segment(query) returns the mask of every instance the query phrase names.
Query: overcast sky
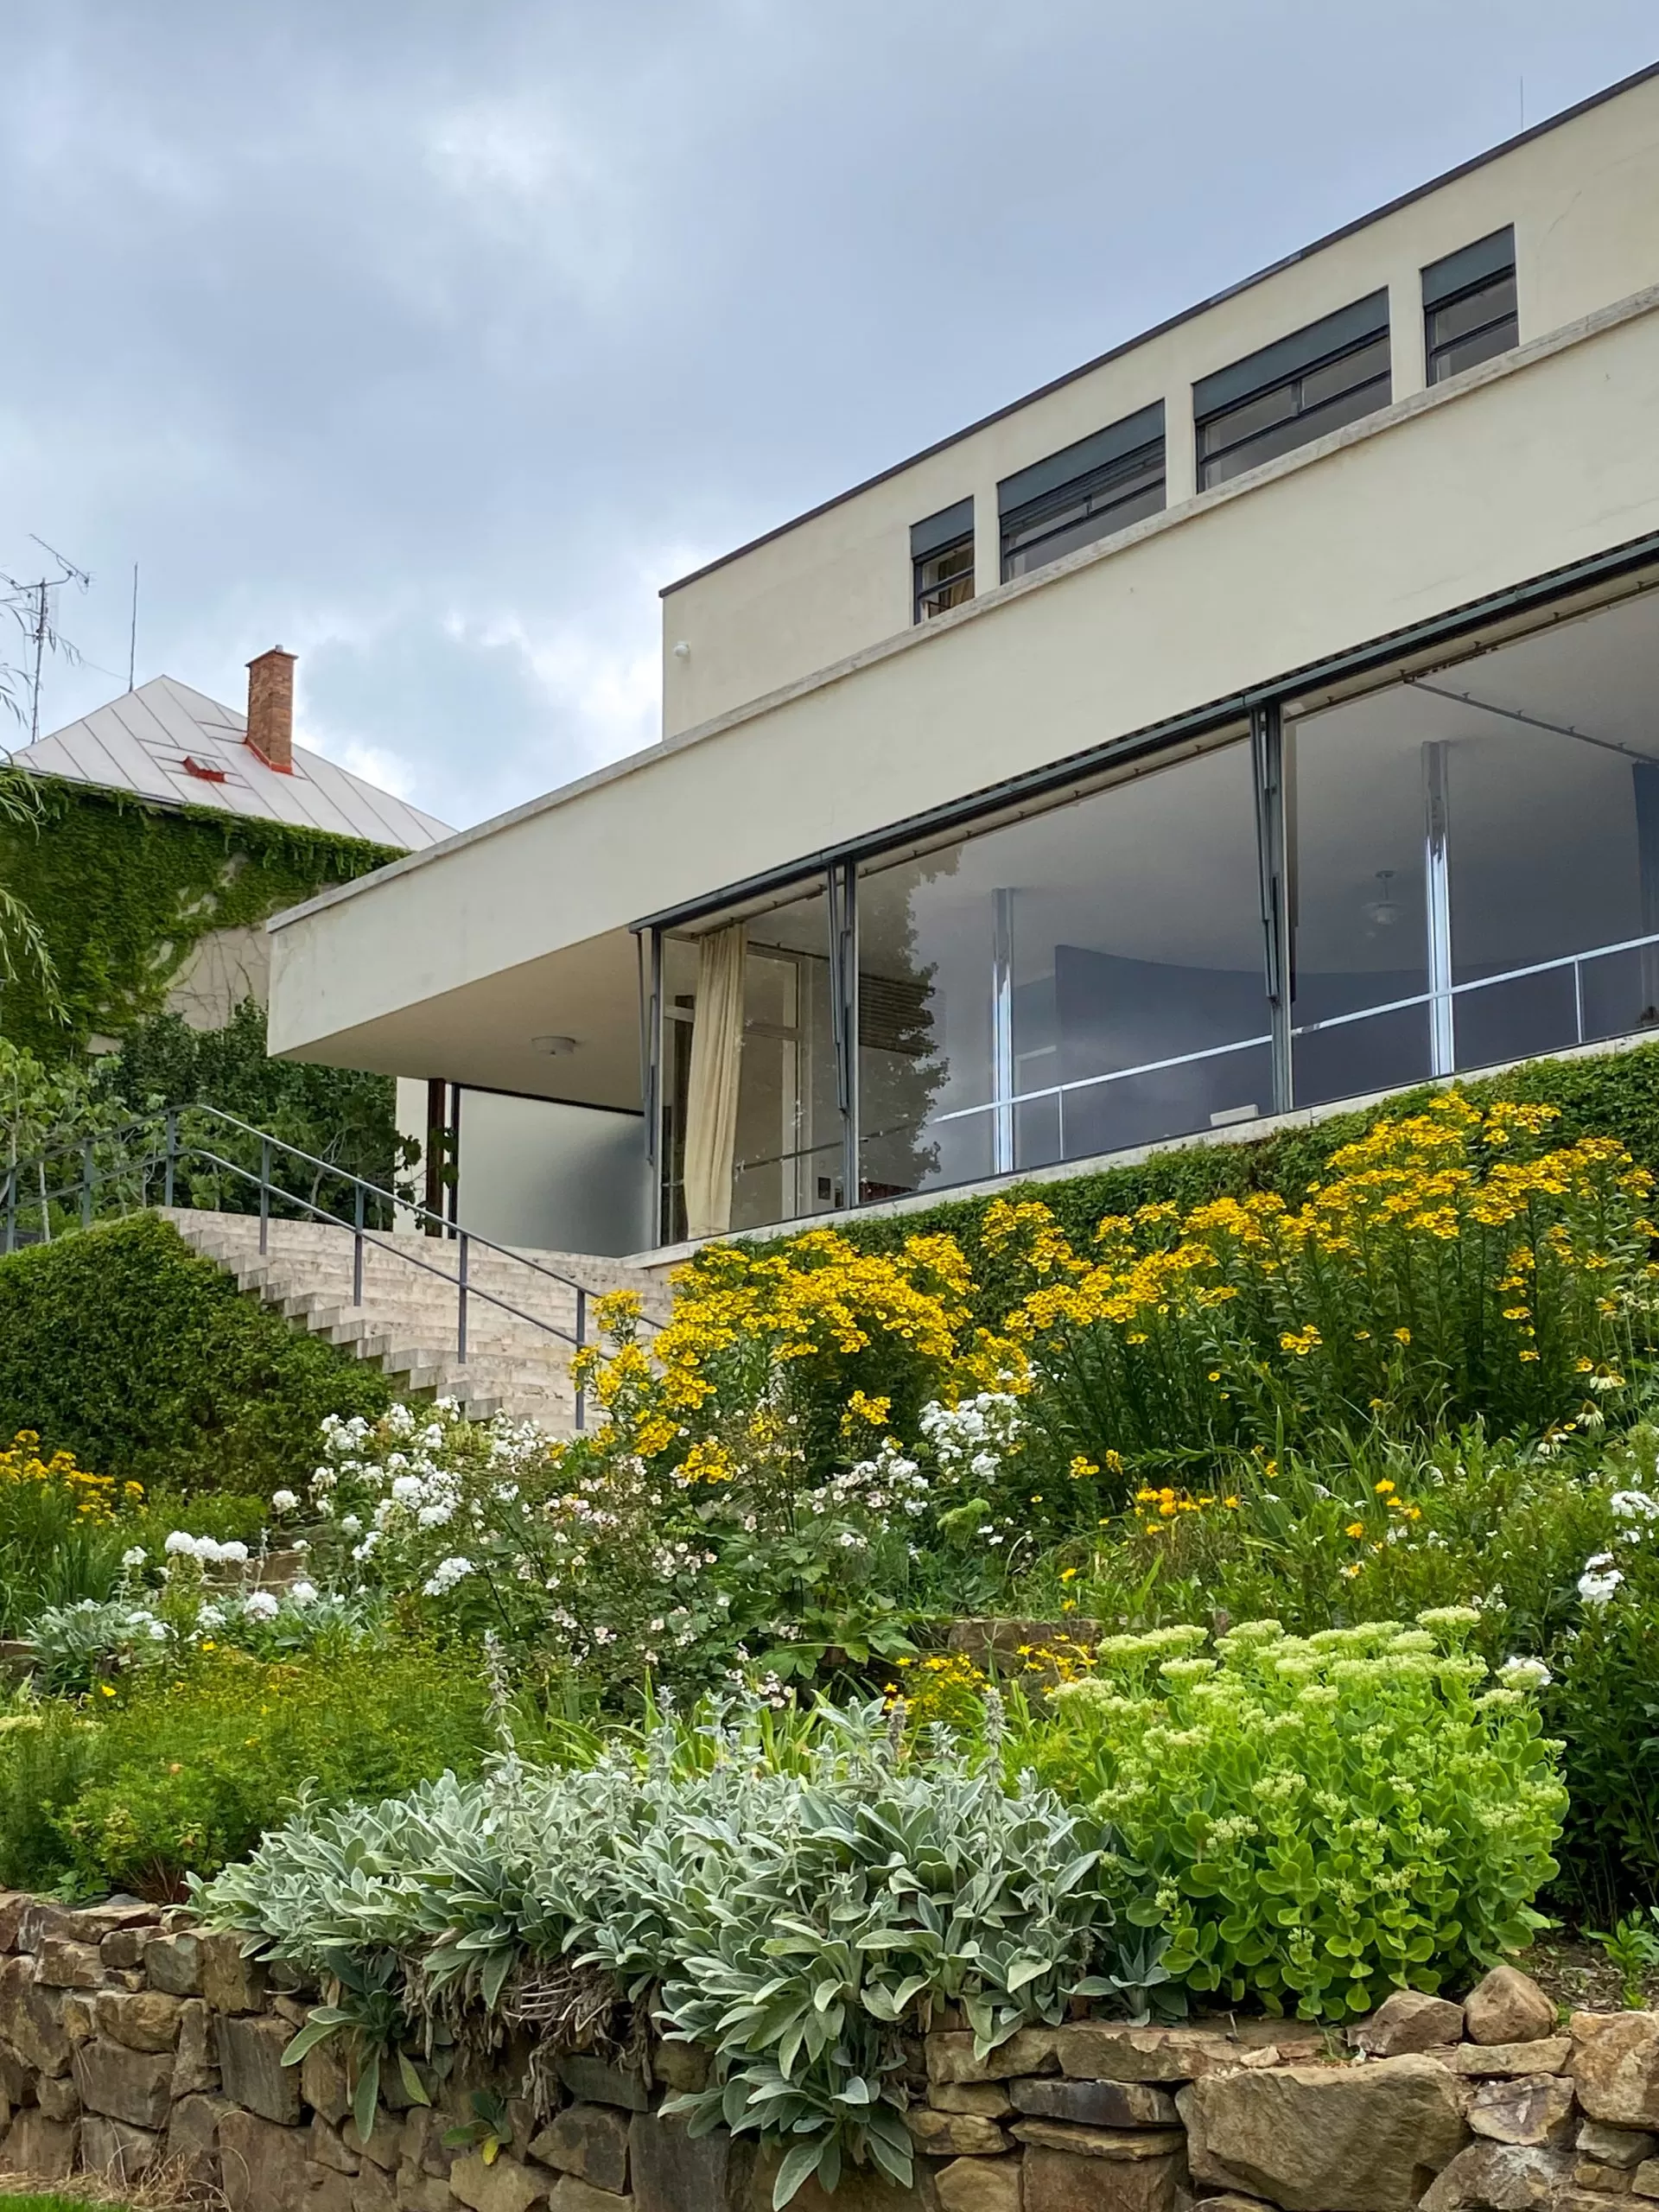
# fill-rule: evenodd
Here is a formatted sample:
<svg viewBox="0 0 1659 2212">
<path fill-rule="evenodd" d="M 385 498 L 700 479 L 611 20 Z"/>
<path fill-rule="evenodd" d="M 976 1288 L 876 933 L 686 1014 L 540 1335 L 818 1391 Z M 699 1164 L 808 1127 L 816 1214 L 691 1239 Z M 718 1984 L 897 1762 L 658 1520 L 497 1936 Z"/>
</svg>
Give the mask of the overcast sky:
<svg viewBox="0 0 1659 2212">
<path fill-rule="evenodd" d="M 1656 58 L 1654 0 L 333 0 L 1 1 L 0 567 L 38 574 L 37 532 L 94 575 L 60 613 L 87 664 L 48 668 L 41 726 L 51 728 L 124 688 L 130 564 L 141 563 L 137 678 L 165 671 L 238 704 L 250 655 L 276 641 L 298 652 L 302 735 L 458 825 L 477 820 L 656 736 L 660 584 L 1517 130 L 1554 111 Z"/>
</svg>

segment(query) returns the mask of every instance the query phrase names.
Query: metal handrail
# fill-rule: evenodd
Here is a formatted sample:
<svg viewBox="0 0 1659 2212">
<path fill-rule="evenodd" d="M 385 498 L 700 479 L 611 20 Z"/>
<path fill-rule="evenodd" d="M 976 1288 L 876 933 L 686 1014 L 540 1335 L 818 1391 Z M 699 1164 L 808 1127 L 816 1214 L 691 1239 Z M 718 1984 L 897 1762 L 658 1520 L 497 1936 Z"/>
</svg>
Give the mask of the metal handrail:
<svg viewBox="0 0 1659 2212">
<path fill-rule="evenodd" d="M 353 1305 L 362 1306 L 365 1250 L 381 1250 L 455 1287 L 457 1298 L 456 1364 L 467 1363 L 469 1305 L 478 1300 L 582 1351 L 588 1344 L 588 1287 L 575 1278 L 444 1219 L 443 1216 L 211 1106 L 198 1105 L 145 1117 L 12 1161 L 3 1171 L 4 1253 L 16 1250 L 18 1203 L 41 1207 L 45 1239 L 50 1241 L 50 1205 L 78 1198 L 81 1227 L 92 1224 L 97 1186 L 137 1175 L 144 1191 L 158 1166 L 162 1170 L 162 1205 L 174 1205 L 177 1167 L 193 1158 L 257 1186 L 260 1254 L 267 1256 L 272 1198 L 320 1221 L 350 1230 L 353 1237 Z M 574 1330 L 526 1311 L 472 1280 L 471 1260 L 476 1246 L 575 1293 Z M 371 1199 L 438 1227 L 458 1248 L 454 1273 L 367 1226 Z M 351 1187 L 353 1210 L 350 1219 L 271 1180 L 277 1156 L 315 1170 Z M 181 1143 L 181 1119 L 185 1114 L 204 1116 L 258 1141 L 261 1162 L 257 1172 L 186 1133 Z M 145 1153 L 105 1170 L 98 1166 L 97 1147 L 137 1134 L 145 1137 Z M 44 1179 L 47 1162 L 77 1156 L 81 1169 L 74 1183 L 52 1187 Z M 585 1387 L 577 1381 L 574 1421 L 578 1433 L 585 1429 Z M 23 1197 L 18 1179 L 27 1170 L 39 1171 L 38 1186 Z M 158 1117 L 166 1132 L 159 1158 L 154 1147 Z M 662 1326 L 652 1316 L 639 1317 L 648 1329 Z"/>
</svg>

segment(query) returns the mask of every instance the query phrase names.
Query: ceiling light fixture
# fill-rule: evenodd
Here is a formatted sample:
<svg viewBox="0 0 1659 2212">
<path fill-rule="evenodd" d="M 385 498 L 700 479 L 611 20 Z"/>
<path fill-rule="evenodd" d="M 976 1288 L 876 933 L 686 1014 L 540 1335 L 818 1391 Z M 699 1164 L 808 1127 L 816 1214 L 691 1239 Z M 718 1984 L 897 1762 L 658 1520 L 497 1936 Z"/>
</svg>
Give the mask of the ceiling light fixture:
<svg viewBox="0 0 1659 2212">
<path fill-rule="evenodd" d="M 578 1041 L 575 1037 L 566 1034 L 544 1034 L 533 1037 L 531 1042 L 533 1048 L 551 1057 L 562 1057 L 574 1053 L 578 1047 Z"/>
</svg>

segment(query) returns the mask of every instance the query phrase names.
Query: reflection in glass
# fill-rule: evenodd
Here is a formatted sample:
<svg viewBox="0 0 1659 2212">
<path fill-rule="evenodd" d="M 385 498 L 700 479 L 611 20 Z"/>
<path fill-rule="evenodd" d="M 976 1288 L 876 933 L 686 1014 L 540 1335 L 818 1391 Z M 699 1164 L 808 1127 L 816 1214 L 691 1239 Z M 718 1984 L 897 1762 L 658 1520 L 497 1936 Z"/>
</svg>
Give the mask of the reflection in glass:
<svg viewBox="0 0 1659 2212">
<path fill-rule="evenodd" d="M 1116 1149 L 1270 1110 L 1269 1064 L 1248 748 L 1230 743 L 1211 753 L 922 856 L 863 870 L 858 891 L 860 1183 L 863 1199 L 890 1197 Z"/>
</svg>

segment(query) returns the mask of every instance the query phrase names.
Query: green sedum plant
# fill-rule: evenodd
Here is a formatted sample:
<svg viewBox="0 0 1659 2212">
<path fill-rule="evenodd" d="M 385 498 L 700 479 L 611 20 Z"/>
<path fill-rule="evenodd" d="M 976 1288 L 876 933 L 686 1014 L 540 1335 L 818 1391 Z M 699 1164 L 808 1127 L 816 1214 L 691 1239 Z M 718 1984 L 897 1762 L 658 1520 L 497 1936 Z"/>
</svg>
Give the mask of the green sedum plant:
<svg viewBox="0 0 1659 2212">
<path fill-rule="evenodd" d="M 1097 1655 L 1103 1672 L 1053 1691 L 1054 1720 L 1033 1743 L 1037 1769 L 1116 1826 L 1156 1886 L 1128 1916 L 1168 1929 L 1165 1968 L 1192 1990 L 1319 2019 L 1364 2013 L 1396 1986 L 1432 1990 L 1525 1945 L 1543 1922 L 1530 1901 L 1557 1868 L 1550 1854 L 1566 1804 L 1554 1743 L 1542 1736 L 1532 1692 L 1547 1669 L 1518 1661 L 1491 1688 L 1485 1663 L 1462 1649 L 1479 1616 L 1466 1607 L 1423 1612 L 1415 1628 L 1379 1622 L 1293 1638 L 1274 1620 L 1242 1624 L 1205 1651 L 1205 1630 L 1176 1627 L 1107 1639 Z"/>
<path fill-rule="evenodd" d="M 784 1768 L 765 1758 L 770 1719 L 751 1700 L 728 1716 L 716 1707 L 693 1758 L 675 1759 L 676 1731 L 654 1726 L 643 1755 L 613 1746 L 582 1771 L 524 1771 L 510 1754 L 471 1788 L 448 1777 L 381 1807 L 297 1819 L 198 1893 L 209 1924 L 244 1931 L 251 1950 L 339 1980 L 339 1959 L 397 1961 L 405 2010 L 445 2041 L 470 2009 L 528 2019 L 564 2048 L 588 2039 L 607 2001 L 653 2006 L 665 2033 L 712 2053 L 708 2089 L 675 2101 L 697 2133 L 721 2124 L 786 2146 L 773 2194 L 781 2207 L 812 2177 L 830 2190 L 849 2161 L 907 2184 L 912 2173 L 900 2044 L 944 2001 L 960 2006 L 983 2054 L 1028 2022 L 1059 2020 L 1071 1995 L 1111 1996 L 1141 2018 L 1164 1974 L 1158 1936 L 1123 1924 L 1139 1879 L 1096 1821 L 1025 1776 L 1005 1784 L 996 1754 L 971 1763 L 939 1737 L 911 1755 L 880 1707 L 825 1709 L 810 1757 L 795 1739 Z M 568 1991 L 563 2012 L 547 2003 L 550 1986 Z"/>
</svg>

